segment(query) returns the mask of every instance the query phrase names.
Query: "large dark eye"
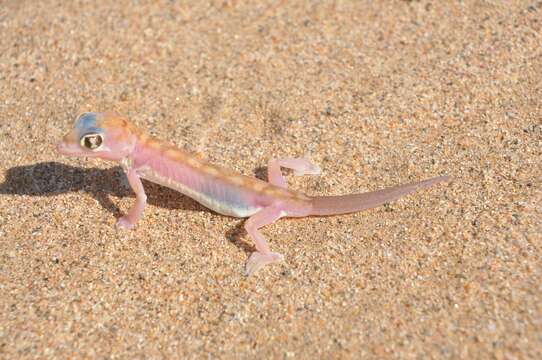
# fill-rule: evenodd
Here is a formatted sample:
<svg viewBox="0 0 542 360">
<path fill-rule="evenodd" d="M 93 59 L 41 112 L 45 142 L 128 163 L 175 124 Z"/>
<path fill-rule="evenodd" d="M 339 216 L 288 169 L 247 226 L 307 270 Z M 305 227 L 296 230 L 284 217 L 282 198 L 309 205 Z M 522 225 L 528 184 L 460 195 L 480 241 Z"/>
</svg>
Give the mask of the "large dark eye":
<svg viewBox="0 0 542 360">
<path fill-rule="evenodd" d="M 102 145 L 103 139 L 101 135 L 97 134 L 87 134 L 80 138 L 80 143 L 82 147 L 92 150 L 96 150 L 97 149 Z"/>
</svg>

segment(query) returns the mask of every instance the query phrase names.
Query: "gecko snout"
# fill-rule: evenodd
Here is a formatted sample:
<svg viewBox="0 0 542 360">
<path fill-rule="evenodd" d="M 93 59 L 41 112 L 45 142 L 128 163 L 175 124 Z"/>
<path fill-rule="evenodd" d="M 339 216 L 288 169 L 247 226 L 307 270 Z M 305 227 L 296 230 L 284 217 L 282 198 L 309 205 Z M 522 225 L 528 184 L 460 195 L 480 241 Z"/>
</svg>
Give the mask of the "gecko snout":
<svg viewBox="0 0 542 360">
<path fill-rule="evenodd" d="M 64 141 L 61 141 L 57 142 L 56 147 L 57 152 L 63 155 L 71 156 L 75 156 L 82 155 L 83 151 L 76 145 L 78 144 L 68 143 Z"/>
<path fill-rule="evenodd" d="M 67 144 L 63 141 L 58 141 L 56 144 L 56 151 L 61 154 L 66 155 L 68 151 L 67 150 Z"/>
</svg>

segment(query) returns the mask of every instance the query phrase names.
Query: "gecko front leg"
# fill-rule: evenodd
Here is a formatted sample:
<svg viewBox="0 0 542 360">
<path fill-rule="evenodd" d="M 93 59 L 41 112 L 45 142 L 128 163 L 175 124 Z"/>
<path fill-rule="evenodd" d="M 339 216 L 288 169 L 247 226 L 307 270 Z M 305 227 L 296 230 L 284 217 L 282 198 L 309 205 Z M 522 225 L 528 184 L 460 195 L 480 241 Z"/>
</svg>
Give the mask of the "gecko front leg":
<svg viewBox="0 0 542 360">
<path fill-rule="evenodd" d="M 246 264 L 246 271 L 247 275 L 251 275 L 265 265 L 268 264 L 281 261 L 284 259 L 282 254 L 271 252 L 266 239 L 258 230 L 259 228 L 271 223 L 272 223 L 281 217 L 283 213 L 281 209 L 271 206 L 263 209 L 249 218 L 245 224 L 245 229 L 254 242 L 257 252 L 252 253 Z"/>
<path fill-rule="evenodd" d="M 136 202 L 131 208 L 126 215 L 118 219 L 117 223 L 117 227 L 122 228 L 129 229 L 133 227 L 133 226 L 142 215 L 146 205 L 147 197 L 144 190 L 140 177 L 135 169 L 129 169 L 126 173 L 127 178 L 130 186 L 135 193 L 136 197 Z"/>
<path fill-rule="evenodd" d="M 308 175 L 306 174 L 315 175 L 319 175 L 321 171 L 319 167 L 308 160 L 304 158 L 283 158 L 281 159 L 273 159 L 269 160 L 268 165 L 268 181 L 272 184 L 283 188 L 287 188 L 287 183 L 281 171 L 281 167 L 288 168 L 294 170 L 294 174 L 297 176 Z"/>
</svg>

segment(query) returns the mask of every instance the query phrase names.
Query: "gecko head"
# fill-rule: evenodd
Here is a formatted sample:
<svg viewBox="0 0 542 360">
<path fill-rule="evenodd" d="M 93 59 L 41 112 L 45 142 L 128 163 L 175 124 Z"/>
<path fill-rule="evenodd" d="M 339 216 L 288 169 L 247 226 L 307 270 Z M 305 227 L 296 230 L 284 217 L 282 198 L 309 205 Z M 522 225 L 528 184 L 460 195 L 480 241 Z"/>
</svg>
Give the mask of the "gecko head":
<svg viewBox="0 0 542 360">
<path fill-rule="evenodd" d="M 99 113 L 89 112 L 79 115 L 76 120 L 74 128 L 67 134 L 63 138 L 57 145 L 57 151 L 63 155 L 77 157 L 97 157 L 109 160 L 120 160 L 133 152 L 137 138 L 133 131 L 133 128 L 126 119 L 112 113 Z"/>
</svg>

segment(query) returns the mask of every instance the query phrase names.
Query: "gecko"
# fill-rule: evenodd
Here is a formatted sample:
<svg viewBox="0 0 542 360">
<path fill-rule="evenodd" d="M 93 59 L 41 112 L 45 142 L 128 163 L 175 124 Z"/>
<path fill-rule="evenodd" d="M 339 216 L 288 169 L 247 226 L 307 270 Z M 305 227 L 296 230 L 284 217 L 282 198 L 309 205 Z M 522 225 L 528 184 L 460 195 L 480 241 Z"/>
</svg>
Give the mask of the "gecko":
<svg viewBox="0 0 542 360">
<path fill-rule="evenodd" d="M 266 265 L 282 261 L 284 256 L 271 250 L 266 239 L 259 229 L 284 217 L 326 216 L 357 212 L 385 204 L 420 189 L 448 180 L 450 176 L 439 176 L 425 180 L 365 193 L 331 196 L 311 196 L 289 189 L 280 168 L 292 169 L 295 175 L 319 175 L 321 169 L 305 158 L 290 158 L 270 159 L 268 163 L 268 182 L 240 174 L 226 168 L 212 164 L 196 156 L 149 135 L 125 118 L 115 113 L 86 112 L 76 118 L 74 127 L 57 144 L 57 151 L 64 156 L 96 158 L 118 162 L 126 175 L 129 184 L 135 195 L 135 203 L 126 214 L 117 220 L 116 227 L 130 229 L 142 217 L 147 199 L 141 178 L 176 190 L 214 211 L 223 215 L 247 219 L 243 226 L 255 245 L 255 251 L 249 257 L 245 266 L 246 274 L 251 275 Z"/>
</svg>

